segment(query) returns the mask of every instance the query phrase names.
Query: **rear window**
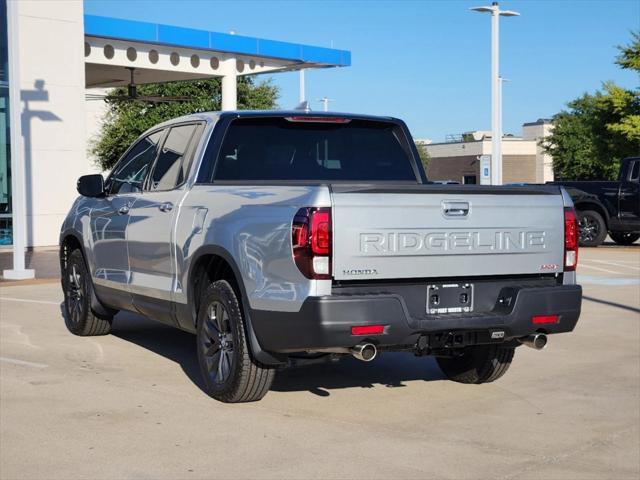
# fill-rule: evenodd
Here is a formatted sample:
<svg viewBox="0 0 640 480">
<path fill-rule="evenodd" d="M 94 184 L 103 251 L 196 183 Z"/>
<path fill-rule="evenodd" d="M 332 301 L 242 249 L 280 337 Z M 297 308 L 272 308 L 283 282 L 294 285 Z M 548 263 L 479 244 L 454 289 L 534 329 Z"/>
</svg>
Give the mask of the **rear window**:
<svg viewBox="0 0 640 480">
<path fill-rule="evenodd" d="M 341 123 L 298 121 L 270 117 L 237 119 L 230 124 L 217 160 L 214 178 L 219 180 L 292 180 L 393 181 L 418 181 L 412 165 L 412 154 L 403 131 L 398 125 L 385 122 L 362 120 L 345 120 Z"/>
</svg>

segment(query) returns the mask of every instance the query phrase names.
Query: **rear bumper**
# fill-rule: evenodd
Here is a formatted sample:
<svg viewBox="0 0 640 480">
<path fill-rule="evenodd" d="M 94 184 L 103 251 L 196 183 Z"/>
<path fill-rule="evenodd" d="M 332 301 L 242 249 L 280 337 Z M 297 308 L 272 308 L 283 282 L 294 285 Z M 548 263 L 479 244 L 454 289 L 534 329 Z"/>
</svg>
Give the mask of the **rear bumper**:
<svg viewBox="0 0 640 480">
<path fill-rule="evenodd" d="M 380 347 L 399 347 L 415 345 L 421 335 L 428 335 L 430 344 L 442 334 L 456 333 L 473 335 L 473 343 L 487 343 L 507 341 L 541 331 L 551 334 L 572 331 L 577 323 L 581 310 L 582 288 L 578 285 L 559 285 L 546 287 L 505 287 L 499 296 L 510 300 L 501 304 L 497 302 L 491 311 L 484 313 L 473 312 L 464 314 L 426 315 L 420 319 L 412 317 L 402 296 L 395 294 L 347 295 L 334 295 L 322 297 L 310 297 L 304 302 L 300 311 L 295 313 L 258 310 L 251 310 L 251 322 L 261 347 L 267 351 L 284 353 L 350 347 L 365 341 L 370 341 Z M 385 324 L 384 334 L 367 337 L 350 335 L 352 326 Z M 558 323 L 534 325 L 531 319 L 533 315 L 558 315 Z M 490 339 L 493 331 L 505 333 L 496 339 Z"/>
</svg>

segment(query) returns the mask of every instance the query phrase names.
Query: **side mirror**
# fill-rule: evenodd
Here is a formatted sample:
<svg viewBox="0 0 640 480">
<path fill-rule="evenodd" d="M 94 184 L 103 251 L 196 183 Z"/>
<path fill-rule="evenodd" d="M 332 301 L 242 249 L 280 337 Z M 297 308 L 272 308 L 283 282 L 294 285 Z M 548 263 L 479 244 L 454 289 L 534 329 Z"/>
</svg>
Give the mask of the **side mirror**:
<svg viewBox="0 0 640 480">
<path fill-rule="evenodd" d="M 77 190 L 80 195 L 88 197 L 99 197 L 104 195 L 104 180 L 102 174 L 93 174 L 91 175 L 85 175 L 80 177 L 77 182 Z"/>
</svg>

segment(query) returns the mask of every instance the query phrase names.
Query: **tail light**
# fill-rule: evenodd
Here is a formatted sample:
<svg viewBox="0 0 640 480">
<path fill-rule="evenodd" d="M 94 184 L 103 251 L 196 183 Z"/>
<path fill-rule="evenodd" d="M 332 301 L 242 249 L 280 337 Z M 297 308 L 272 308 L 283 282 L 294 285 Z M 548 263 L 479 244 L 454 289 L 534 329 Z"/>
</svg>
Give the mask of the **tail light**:
<svg viewBox="0 0 640 480">
<path fill-rule="evenodd" d="M 558 323 L 559 319 L 559 315 L 537 315 L 532 317 L 532 323 L 537 325 L 544 324 L 554 324 Z"/>
<path fill-rule="evenodd" d="M 573 271 L 576 269 L 578 262 L 578 228 L 577 217 L 574 209 L 570 207 L 565 207 L 564 212 L 564 257 L 565 261 L 564 268 L 565 271 Z"/>
<path fill-rule="evenodd" d="M 384 325 L 366 325 L 362 326 L 351 326 L 351 335 L 355 336 L 372 335 L 380 335 L 384 333 Z"/>
<path fill-rule="evenodd" d="M 332 241 L 331 214 L 331 208 L 302 208 L 296 213 L 292 225 L 292 245 L 294 261 L 302 274 L 306 277 L 312 279 L 331 279 L 331 271 Z"/>
</svg>

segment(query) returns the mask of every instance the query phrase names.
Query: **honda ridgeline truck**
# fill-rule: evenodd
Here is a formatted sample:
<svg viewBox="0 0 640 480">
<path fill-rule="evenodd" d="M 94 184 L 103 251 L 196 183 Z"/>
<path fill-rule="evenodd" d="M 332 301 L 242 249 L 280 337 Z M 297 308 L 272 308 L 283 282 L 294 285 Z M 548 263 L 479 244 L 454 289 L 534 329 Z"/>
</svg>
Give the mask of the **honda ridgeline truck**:
<svg viewBox="0 0 640 480">
<path fill-rule="evenodd" d="M 444 374 L 453 381 L 475 384 L 494 381 L 505 373 L 519 344 L 542 348 L 551 334 L 573 331 L 580 314 L 581 292 L 574 275 L 578 257 L 577 222 L 570 197 L 560 186 L 478 186 L 433 184 L 427 180 L 406 124 L 394 118 L 292 111 L 203 113 L 175 119 L 152 128 L 133 143 L 106 178 L 93 174 L 78 179 L 79 196 L 62 226 L 60 241 L 66 327 L 76 335 L 107 335 L 118 310 L 130 311 L 196 334 L 197 353 L 206 391 L 214 398 L 228 402 L 256 401 L 266 395 L 278 367 L 350 355 L 367 362 L 384 350 L 435 356 Z"/>
</svg>

